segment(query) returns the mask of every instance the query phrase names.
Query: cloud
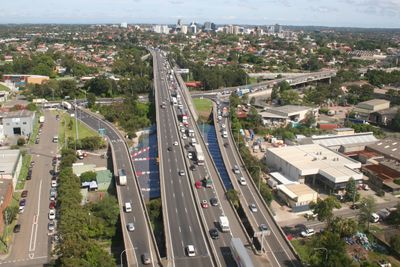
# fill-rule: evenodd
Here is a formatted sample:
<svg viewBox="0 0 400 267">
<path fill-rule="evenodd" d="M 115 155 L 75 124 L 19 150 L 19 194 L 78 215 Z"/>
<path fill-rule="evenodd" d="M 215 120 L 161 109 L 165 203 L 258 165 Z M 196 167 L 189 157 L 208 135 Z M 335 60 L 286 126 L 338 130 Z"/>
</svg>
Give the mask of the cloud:
<svg viewBox="0 0 400 267">
<path fill-rule="evenodd" d="M 330 6 L 319 6 L 317 7 L 314 6 L 310 7 L 311 10 L 315 12 L 322 13 L 331 13 L 340 11 L 338 9 L 338 8 Z"/>
<path fill-rule="evenodd" d="M 343 3 L 354 6 L 360 11 L 369 14 L 380 16 L 400 16 L 400 1 L 398 0 L 341 0 Z"/>
</svg>

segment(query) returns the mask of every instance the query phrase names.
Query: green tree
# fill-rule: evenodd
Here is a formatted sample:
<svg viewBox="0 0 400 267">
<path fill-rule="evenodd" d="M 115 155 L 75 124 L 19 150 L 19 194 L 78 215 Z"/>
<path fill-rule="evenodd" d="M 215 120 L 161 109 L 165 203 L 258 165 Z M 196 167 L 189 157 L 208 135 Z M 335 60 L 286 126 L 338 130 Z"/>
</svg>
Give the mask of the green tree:
<svg viewBox="0 0 400 267">
<path fill-rule="evenodd" d="M 286 105 L 293 104 L 298 104 L 302 101 L 300 101 L 300 97 L 298 92 L 294 90 L 287 90 L 280 93 L 281 97 L 281 101 Z"/>
<path fill-rule="evenodd" d="M 356 181 L 355 181 L 353 177 L 351 177 L 348 181 L 346 185 L 346 192 L 345 197 L 347 201 L 352 201 L 353 203 L 353 204 L 359 200 L 360 196 L 360 195 L 357 191 Z"/>
<path fill-rule="evenodd" d="M 361 207 L 359 211 L 358 218 L 360 223 L 365 225 L 366 223 L 367 227 L 368 232 L 370 228 L 370 223 L 372 212 L 373 214 L 376 210 L 376 204 L 375 200 L 373 196 L 368 196 L 363 198 L 362 198 L 360 202 L 361 203 Z"/>
<path fill-rule="evenodd" d="M 397 209 L 391 212 L 389 216 L 387 217 L 387 221 L 389 224 L 396 225 L 400 225 L 400 202 L 399 202 L 396 207 Z"/>
<path fill-rule="evenodd" d="M 229 201 L 237 208 L 238 208 L 240 203 L 239 198 L 239 192 L 233 189 L 229 189 L 226 193 L 226 196 Z"/>
<path fill-rule="evenodd" d="M 390 239 L 390 245 L 393 250 L 397 252 L 396 253 L 400 254 L 400 234 L 395 234 L 397 235 L 393 235 Z"/>
<path fill-rule="evenodd" d="M 396 114 L 392 120 L 390 125 L 392 129 L 396 131 L 400 131 L 400 109 L 398 109 Z"/>
<path fill-rule="evenodd" d="M 305 119 L 303 121 L 304 126 L 308 127 L 309 128 L 314 126 L 315 128 L 316 120 L 315 116 L 313 112 L 314 111 L 310 111 L 305 115 Z"/>
<path fill-rule="evenodd" d="M 340 237 L 349 237 L 355 234 L 358 226 L 356 221 L 350 218 L 334 217 L 331 221 L 328 227 L 329 230 L 340 235 Z"/>
<path fill-rule="evenodd" d="M 88 171 L 86 172 L 85 172 L 80 175 L 80 179 L 81 183 L 85 182 L 89 182 L 97 180 L 96 179 L 96 173 L 92 171 Z"/>
<path fill-rule="evenodd" d="M 334 208 L 339 209 L 341 206 L 340 202 L 334 197 L 333 196 L 329 196 L 329 197 L 324 200 L 323 200 L 319 198 L 316 203 L 314 202 L 310 203 L 310 207 L 313 211 L 314 214 L 317 214 L 317 217 L 319 221 L 327 221 L 329 225 L 330 220 L 333 218 L 333 210 Z"/>
<path fill-rule="evenodd" d="M 26 141 L 24 137 L 20 137 L 21 138 L 18 138 L 17 143 L 18 147 L 19 145 L 20 147 L 25 145 Z"/>
<path fill-rule="evenodd" d="M 18 213 L 18 207 L 16 206 L 8 206 L 10 207 L 6 207 L 3 211 L 3 219 L 5 223 L 10 224 L 15 220 Z"/>
<path fill-rule="evenodd" d="M 93 93 L 88 93 L 87 96 L 87 104 L 88 108 L 90 108 L 94 107 L 96 100 L 96 95 Z"/>
</svg>

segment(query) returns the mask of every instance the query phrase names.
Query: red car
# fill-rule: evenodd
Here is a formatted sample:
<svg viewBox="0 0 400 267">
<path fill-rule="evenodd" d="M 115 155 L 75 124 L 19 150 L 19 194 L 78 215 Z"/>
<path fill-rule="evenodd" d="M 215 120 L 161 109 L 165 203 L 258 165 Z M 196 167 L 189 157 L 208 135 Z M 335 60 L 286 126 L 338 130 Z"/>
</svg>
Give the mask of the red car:
<svg viewBox="0 0 400 267">
<path fill-rule="evenodd" d="M 199 181 L 197 181 L 195 182 L 195 186 L 197 189 L 201 189 L 202 185 L 203 184 Z"/>
<path fill-rule="evenodd" d="M 22 198 L 26 198 L 28 194 L 28 192 L 29 191 L 26 190 L 22 191 L 21 196 Z"/>
<path fill-rule="evenodd" d="M 56 203 L 55 201 L 51 201 L 49 204 L 49 209 L 55 209 Z"/>
<path fill-rule="evenodd" d="M 202 208 L 208 208 L 208 204 L 207 200 L 202 200 L 201 203 Z"/>
</svg>

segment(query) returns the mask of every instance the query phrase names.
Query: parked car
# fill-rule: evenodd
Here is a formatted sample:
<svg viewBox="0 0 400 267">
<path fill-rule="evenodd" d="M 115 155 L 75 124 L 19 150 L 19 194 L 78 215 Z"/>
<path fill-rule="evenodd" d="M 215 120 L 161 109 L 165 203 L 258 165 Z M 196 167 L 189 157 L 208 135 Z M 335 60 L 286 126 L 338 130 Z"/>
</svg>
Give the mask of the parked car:
<svg viewBox="0 0 400 267">
<path fill-rule="evenodd" d="M 56 214 L 55 210 L 50 210 L 48 214 L 49 221 L 50 220 L 54 220 L 56 216 Z"/>
<path fill-rule="evenodd" d="M 50 201 L 49 205 L 49 209 L 55 209 L 56 205 L 56 202 L 54 201 Z"/>
<path fill-rule="evenodd" d="M 16 224 L 14 227 L 13 232 L 15 233 L 19 233 L 21 229 L 21 225 L 20 224 Z"/>
<path fill-rule="evenodd" d="M 50 231 L 54 231 L 55 229 L 55 222 L 54 221 L 50 221 L 48 224 L 48 230 Z"/>
<path fill-rule="evenodd" d="M 304 237 L 309 237 L 314 235 L 315 233 L 314 229 L 310 228 L 306 228 L 305 230 L 301 232 L 301 236 Z"/>
<path fill-rule="evenodd" d="M 28 194 L 28 190 L 24 190 L 23 192 L 22 190 L 21 196 L 22 198 L 26 198 Z"/>
<path fill-rule="evenodd" d="M 23 208 L 26 204 L 26 199 L 21 199 L 19 203 L 19 206 L 23 206 Z"/>
</svg>

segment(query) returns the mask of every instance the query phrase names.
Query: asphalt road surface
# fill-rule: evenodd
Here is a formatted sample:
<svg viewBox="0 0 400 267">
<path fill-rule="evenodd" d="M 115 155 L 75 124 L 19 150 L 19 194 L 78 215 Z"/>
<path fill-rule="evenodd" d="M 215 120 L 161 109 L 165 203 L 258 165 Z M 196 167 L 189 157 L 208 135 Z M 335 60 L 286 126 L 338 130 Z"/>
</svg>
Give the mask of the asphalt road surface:
<svg viewBox="0 0 400 267">
<path fill-rule="evenodd" d="M 40 143 L 33 145 L 31 149 L 32 159 L 35 163 L 32 173 L 32 179 L 25 182 L 25 190 L 28 190 L 28 195 L 26 199 L 26 206 L 24 212 L 18 216 L 18 223 L 21 224 L 21 231 L 14 235 L 14 239 L 12 243 L 10 255 L 5 259 L 0 262 L 0 266 L 42 266 L 49 261 L 50 243 L 51 236 L 49 235 L 48 226 L 49 199 L 50 195 L 51 181 L 52 158 L 57 154 L 57 144 L 52 142 L 53 136 L 58 135 L 58 122 L 53 114 L 49 111 L 44 111 L 45 121 L 40 137 Z"/>
</svg>

